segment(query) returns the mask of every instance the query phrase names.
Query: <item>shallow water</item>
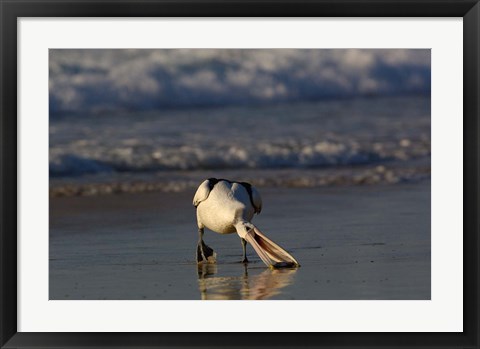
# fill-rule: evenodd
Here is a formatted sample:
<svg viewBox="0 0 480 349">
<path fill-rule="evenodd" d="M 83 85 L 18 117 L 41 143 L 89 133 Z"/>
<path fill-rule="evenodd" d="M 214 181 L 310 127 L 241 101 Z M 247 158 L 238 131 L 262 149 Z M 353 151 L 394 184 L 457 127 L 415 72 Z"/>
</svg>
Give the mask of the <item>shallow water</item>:
<svg viewBox="0 0 480 349">
<path fill-rule="evenodd" d="M 345 100 L 315 101 L 263 106 L 256 105 L 216 108 L 206 108 L 84 115 L 68 115 L 50 119 L 50 193 L 54 196 L 91 195 L 99 193 L 194 190 L 203 179 L 213 176 L 249 181 L 256 185 L 287 187 L 335 186 L 339 184 L 392 183 L 420 180 L 430 176 L 430 98 L 421 96 L 406 97 L 360 98 Z M 375 171 L 379 165 L 384 171 Z"/>
<path fill-rule="evenodd" d="M 234 234 L 223 236 L 206 231 L 205 242 L 217 251 L 218 265 L 197 267 L 194 257 L 197 238 L 194 209 L 191 205 L 192 192 L 130 194 L 111 196 L 52 198 L 50 204 L 50 299 L 330 299 L 430 299 L 430 181 L 417 183 L 360 187 L 311 188 L 260 188 L 264 203 L 263 212 L 253 220 L 270 238 L 284 247 L 300 261 L 301 267 L 297 269 L 270 270 L 259 260 L 252 248 L 248 248 L 249 266 L 240 263 L 242 250 L 239 238 Z"/>
<path fill-rule="evenodd" d="M 145 172 L 170 170 L 247 169 L 296 168 L 300 169 L 377 163 L 383 161 L 403 161 L 430 155 L 430 97 L 394 97 L 388 98 L 365 98 L 264 106 L 246 106 L 238 107 L 140 112 L 100 115 L 74 115 L 50 120 L 50 175 L 55 178 L 103 173 L 111 176 L 124 172 Z"/>
</svg>

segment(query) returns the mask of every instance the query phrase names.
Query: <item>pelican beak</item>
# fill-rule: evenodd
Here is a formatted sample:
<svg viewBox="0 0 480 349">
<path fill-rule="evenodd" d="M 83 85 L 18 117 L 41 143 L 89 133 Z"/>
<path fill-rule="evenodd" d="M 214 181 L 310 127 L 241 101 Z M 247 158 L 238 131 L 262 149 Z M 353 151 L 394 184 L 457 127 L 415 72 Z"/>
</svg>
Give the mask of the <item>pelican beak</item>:
<svg viewBox="0 0 480 349">
<path fill-rule="evenodd" d="M 264 263 L 272 269 L 281 268 L 299 267 L 300 265 L 296 259 L 284 249 L 265 236 L 256 226 L 247 231 L 245 238 L 252 246 Z"/>
</svg>

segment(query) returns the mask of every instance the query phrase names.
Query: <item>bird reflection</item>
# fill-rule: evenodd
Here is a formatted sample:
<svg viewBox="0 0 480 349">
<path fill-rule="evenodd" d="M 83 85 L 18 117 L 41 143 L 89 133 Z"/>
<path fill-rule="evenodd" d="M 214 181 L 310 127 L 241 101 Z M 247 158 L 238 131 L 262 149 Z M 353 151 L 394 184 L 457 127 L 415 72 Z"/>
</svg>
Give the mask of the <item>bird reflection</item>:
<svg viewBox="0 0 480 349">
<path fill-rule="evenodd" d="M 198 276 L 199 288 L 202 300 L 236 300 L 240 299 L 249 300 L 261 300 L 268 299 L 276 295 L 280 294 L 282 289 L 293 283 L 293 278 L 298 268 L 288 269 L 267 269 L 258 275 L 249 276 L 247 266 L 242 266 L 243 270 L 241 276 L 216 276 L 218 273 L 218 264 L 203 264 L 198 266 Z"/>
</svg>

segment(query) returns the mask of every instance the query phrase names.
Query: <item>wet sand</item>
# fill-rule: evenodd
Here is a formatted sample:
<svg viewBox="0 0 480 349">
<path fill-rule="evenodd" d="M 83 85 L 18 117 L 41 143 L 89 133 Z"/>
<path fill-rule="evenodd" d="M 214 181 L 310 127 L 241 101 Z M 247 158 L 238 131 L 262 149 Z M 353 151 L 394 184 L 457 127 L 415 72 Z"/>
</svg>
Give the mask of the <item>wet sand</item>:
<svg viewBox="0 0 480 349">
<path fill-rule="evenodd" d="M 247 247 L 250 263 L 246 267 L 240 263 L 242 251 L 240 240 L 236 234 L 222 236 L 206 230 L 205 242 L 217 251 L 218 264 L 198 268 L 194 260 L 197 237 L 195 210 L 191 203 L 194 192 L 169 193 L 161 192 L 81 197 L 59 197 L 50 199 L 50 299 L 84 300 L 107 299 L 125 300 L 130 299 L 276 299 L 361 300 L 430 299 L 430 181 L 407 184 L 320 188 L 259 188 L 264 202 L 263 212 L 253 220 L 268 236 L 291 252 L 302 265 L 299 269 L 270 270 L 264 266 L 251 247 Z"/>
</svg>

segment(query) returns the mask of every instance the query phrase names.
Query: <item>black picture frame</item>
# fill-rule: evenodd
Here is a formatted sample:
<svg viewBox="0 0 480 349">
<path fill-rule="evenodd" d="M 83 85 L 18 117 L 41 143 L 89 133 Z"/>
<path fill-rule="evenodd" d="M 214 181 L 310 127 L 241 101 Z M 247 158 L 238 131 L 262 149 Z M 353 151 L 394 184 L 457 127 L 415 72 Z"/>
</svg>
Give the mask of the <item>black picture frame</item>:
<svg viewBox="0 0 480 349">
<path fill-rule="evenodd" d="M 218 347 L 255 348 L 274 347 L 368 348 L 372 347 L 385 348 L 479 348 L 479 221 L 477 217 L 479 193 L 479 151 L 480 146 L 479 119 L 480 6 L 477 0 L 423 0 L 419 1 L 403 0 L 270 0 L 227 0 L 223 1 L 211 0 L 132 0 L 110 1 L 68 0 L 62 1 L 36 0 L 26 1 L 0 0 L 1 22 L 1 92 L 0 96 L 1 164 L 0 170 L 1 184 L 1 259 L 1 299 L 0 342 L 1 348 L 100 347 L 147 347 L 170 348 Z M 463 315 L 464 331 L 460 333 L 214 333 L 112 333 L 26 333 L 17 331 L 17 37 L 17 18 L 22 17 L 158 17 L 204 17 L 410 17 L 463 17 L 463 76 L 464 172 L 464 233 L 463 290 L 464 294 Z"/>
</svg>

